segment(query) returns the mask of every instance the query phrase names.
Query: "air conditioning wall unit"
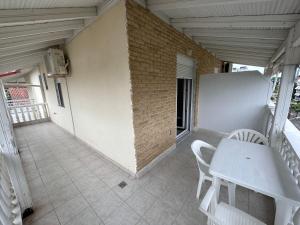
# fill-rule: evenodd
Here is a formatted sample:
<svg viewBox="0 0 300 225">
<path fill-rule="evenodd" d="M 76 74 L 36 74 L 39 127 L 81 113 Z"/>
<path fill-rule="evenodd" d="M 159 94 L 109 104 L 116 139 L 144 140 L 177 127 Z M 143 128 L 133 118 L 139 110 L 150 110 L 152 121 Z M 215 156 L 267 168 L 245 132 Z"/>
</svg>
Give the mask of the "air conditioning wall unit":
<svg viewBox="0 0 300 225">
<path fill-rule="evenodd" d="M 65 61 L 63 50 L 59 49 L 51 48 L 47 50 L 47 52 L 44 57 L 47 74 L 49 77 L 54 76 L 64 76 L 68 75 L 67 66 L 66 62 Z"/>
</svg>

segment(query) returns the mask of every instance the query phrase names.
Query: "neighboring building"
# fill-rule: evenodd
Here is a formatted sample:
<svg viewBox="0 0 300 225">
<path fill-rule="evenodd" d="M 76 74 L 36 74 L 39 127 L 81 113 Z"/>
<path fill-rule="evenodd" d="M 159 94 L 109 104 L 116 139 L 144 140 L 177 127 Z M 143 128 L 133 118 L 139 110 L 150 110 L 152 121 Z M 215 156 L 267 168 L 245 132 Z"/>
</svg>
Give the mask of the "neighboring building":
<svg viewBox="0 0 300 225">
<path fill-rule="evenodd" d="M 264 67 L 255 66 L 247 65 L 233 63 L 232 66 L 232 72 L 236 72 L 251 71 L 259 71 L 262 75 L 264 72 Z"/>
<path fill-rule="evenodd" d="M 294 95 L 294 100 L 298 102 L 300 101 L 300 71 L 298 68 L 297 74 L 298 72 L 297 77 L 297 81 L 295 86 Z"/>
</svg>

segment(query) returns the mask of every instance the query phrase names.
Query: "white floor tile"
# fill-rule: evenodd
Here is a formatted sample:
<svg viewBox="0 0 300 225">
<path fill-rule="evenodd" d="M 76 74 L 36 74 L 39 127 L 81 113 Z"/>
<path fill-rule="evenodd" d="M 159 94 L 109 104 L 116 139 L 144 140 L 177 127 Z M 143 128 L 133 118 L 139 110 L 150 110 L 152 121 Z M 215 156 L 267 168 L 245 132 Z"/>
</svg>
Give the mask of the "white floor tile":
<svg viewBox="0 0 300 225">
<path fill-rule="evenodd" d="M 19 147 L 22 151 L 21 157 L 32 195 L 35 213 L 25 220 L 25 225 L 105 225 L 128 225 L 205 225 L 205 218 L 198 209 L 200 201 L 195 198 L 198 179 L 198 168 L 189 144 L 195 139 L 199 139 L 216 146 L 223 136 L 206 130 L 200 130 L 194 133 L 178 144 L 175 152 L 161 162 L 146 175 L 138 179 L 132 179 L 118 167 L 63 130 L 52 123 L 44 123 L 15 129 Z M 236 196 L 237 206 L 241 209 L 264 221 L 269 225 L 273 224 L 274 216 L 274 205 L 272 199 L 238 187 Z M 227 189 L 221 191 L 220 200 L 228 202 Z M 128 185 L 122 189 L 117 185 L 124 180 Z M 204 184 L 203 191 L 207 190 L 209 183 Z"/>
<path fill-rule="evenodd" d="M 107 193 L 99 199 L 91 204 L 96 213 L 102 220 L 106 220 L 112 213 L 120 208 L 123 203 L 121 199 L 112 191 L 111 191 Z"/>
<path fill-rule="evenodd" d="M 137 223 L 140 219 L 140 216 L 135 213 L 131 208 L 124 203 L 123 204 L 122 206 L 121 206 L 111 214 L 108 218 L 104 220 L 105 224 L 106 225 L 133 225 Z"/>
<path fill-rule="evenodd" d="M 79 196 L 67 202 L 55 209 L 56 212 L 58 216 L 58 218 L 61 224 L 62 225 L 66 224 L 66 223 L 72 219 L 77 215 L 81 213 L 82 211 L 88 207 L 88 203 L 81 197 Z"/>
</svg>

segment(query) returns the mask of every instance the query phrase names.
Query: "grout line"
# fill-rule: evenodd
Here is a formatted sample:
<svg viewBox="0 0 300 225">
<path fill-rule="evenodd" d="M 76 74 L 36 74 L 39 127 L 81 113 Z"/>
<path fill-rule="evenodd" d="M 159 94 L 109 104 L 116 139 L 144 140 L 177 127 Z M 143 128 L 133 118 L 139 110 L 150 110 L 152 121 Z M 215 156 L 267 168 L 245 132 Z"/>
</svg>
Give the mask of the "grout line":
<svg viewBox="0 0 300 225">
<path fill-rule="evenodd" d="M 61 168 L 66 174 L 71 181 L 71 182 L 75 187 L 77 191 L 78 189 L 79 195 L 77 197 L 80 195 L 87 203 L 88 205 L 88 207 L 84 209 L 84 210 L 88 208 L 89 207 L 92 209 L 99 220 L 104 223 L 104 221 L 99 217 L 89 201 L 88 201 L 77 186 L 74 182 L 74 179 L 70 177 L 70 175 L 68 171 L 66 171 L 62 166 Z M 91 172 L 90 169 L 88 169 L 91 173 L 106 185 L 109 189 L 109 191 L 113 191 L 116 195 L 122 202 L 122 204 L 126 204 L 127 205 L 123 199 L 122 199 L 115 193 L 113 189 L 106 184 L 103 180 Z M 43 184 L 45 190 L 48 197 L 49 199 L 49 193 L 46 187 L 46 185 L 37 166 L 36 161 L 36 160 L 33 156 L 34 162 L 35 164 Z M 51 212 L 54 210 L 56 216 L 60 224 L 62 224 L 61 223 L 57 215 L 56 210 L 57 206 L 56 208 L 52 205 L 51 201 L 49 201 L 53 208 L 54 208 Z M 79 157 L 74 157 L 78 160 L 82 162 Z M 67 148 L 65 149 L 71 149 L 71 147 L 66 146 Z M 54 156 L 57 161 L 57 158 L 54 154 Z M 53 152 L 51 149 L 49 150 L 52 152 Z M 139 216 L 136 212 L 135 213 Z M 90 150 L 85 150 L 88 151 Z M 69 222 L 71 219 L 68 221 Z M 71 199 L 74 199 L 75 197 L 74 198 Z M 32 152 L 31 153 L 32 155 Z"/>
<path fill-rule="evenodd" d="M 96 211 L 92 206 L 95 201 L 89 202 L 82 192 L 76 184 L 76 180 L 79 180 L 85 177 L 85 174 L 82 178 L 76 179 L 71 176 L 72 172 L 77 170 L 86 169 L 81 167 L 69 170 L 62 166 L 69 158 L 59 159 L 58 151 L 54 151 L 57 145 L 48 145 L 52 142 L 46 141 L 50 138 L 58 142 L 57 144 L 62 147 L 62 152 L 73 154 L 74 158 L 79 161 L 84 165 L 88 165 L 82 160 L 92 155 L 96 157 L 100 160 L 104 160 L 106 165 L 107 160 L 93 153 L 88 146 L 82 144 L 77 140 L 72 138 L 67 132 L 60 136 L 55 134 L 55 130 L 59 130 L 57 126 L 50 126 L 47 122 L 47 126 L 43 125 L 33 125 L 32 129 L 28 129 L 16 128 L 18 129 L 22 129 L 24 134 L 23 141 L 25 142 L 25 146 L 30 153 L 33 160 L 32 162 L 35 166 L 39 176 L 33 179 L 39 178 L 42 182 L 43 188 L 46 192 L 49 204 L 52 206 L 52 210 L 33 222 L 38 221 L 54 211 L 58 221 L 61 223 L 56 212 L 57 207 L 55 207 L 50 200 L 48 191 L 46 187 L 46 184 L 37 165 L 37 162 L 42 160 L 36 160 L 33 156 L 32 147 L 41 144 L 46 146 L 53 154 L 54 159 L 59 165 L 61 169 L 65 172 L 64 176 L 66 176 L 71 180 L 71 184 L 75 186 L 79 193 L 74 197 L 68 200 L 69 201 L 77 197 L 82 197 L 87 203 L 87 208 L 83 209 L 81 212 L 89 207 L 104 225 L 106 223 L 97 215 Z M 137 225 L 140 221 L 144 220 L 148 223 L 145 216 L 153 206 L 155 203 L 166 200 L 161 199 L 144 188 L 149 184 L 149 180 L 146 180 L 146 182 L 140 183 L 133 180 L 133 184 L 139 187 L 131 193 L 128 198 L 125 199 L 121 198 L 115 190 L 116 186 L 110 187 L 100 175 L 96 175 L 93 169 L 86 168 L 89 174 L 94 176 L 108 187 L 108 191 L 112 191 L 121 202 L 121 206 L 128 206 L 139 218 Z M 128 204 L 128 200 L 137 193 L 138 190 L 143 190 L 155 199 L 142 216 Z M 183 202 L 176 215 L 172 221 L 174 223 L 180 214 L 187 216 L 182 214 L 184 207 L 193 200 L 188 197 Z M 161 177 L 154 173 L 150 173 L 143 179 L 148 179 L 152 176 L 159 182 L 167 183 L 167 178 Z M 250 204 L 251 194 L 248 189 L 246 198 L 248 202 L 247 206 L 248 208 L 248 212 L 250 212 Z M 89 153 L 83 157 L 79 155 L 83 152 Z M 49 129 L 48 133 L 43 131 L 43 129 Z M 109 216 L 116 212 L 116 208 Z M 188 196 L 193 194 L 192 190 Z M 131 180 L 129 176 L 125 178 Z M 54 127 L 56 129 L 51 129 L 48 128 Z M 77 143 L 80 145 L 71 145 Z M 80 148 L 80 152 L 76 150 Z M 58 180 L 56 178 L 52 181 Z M 46 160 L 49 157 L 45 157 Z M 96 168 L 102 168 L 102 166 Z M 70 218 L 67 223 L 70 222 Z"/>
<path fill-rule="evenodd" d="M 56 216 L 57 220 L 59 223 L 61 225 L 60 221 L 53 205 L 52 202 L 51 202 L 49 197 L 50 197 L 48 192 L 46 188 L 46 186 L 39 170 L 36 163 L 36 159 L 32 155 L 36 169 L 39 175 L 39 177 L 41 180 L 43 185 L 43 189 L 45 189 L 49 204 L 51 204 L 51 205 L 53 209 L 46 214 L 44 215 L 40 218 L 36 220 L 31 221 L 33 222 L 35 222 L 42 219 L 43 218 L 47 215 L 48 215 L 53 212 L 54 212 L 55 216 Z M 30 147 L 29 148 L 29 150 L 31 153 L 32 154 Z M 26 141 L 28 145 L 30 146 L 27 141 Z M 29 223 L 32 224 L 31 222 Z"/>
<path fill-rule="evenodd" d="M 105 183 L 105 181 L 98 176 L 93 173 L 93 171 L 91 171 L 88 167 L 89 172 L 95 176 L 98 179 L 102 182 L 108 187 L 109 191 L 112 191 L 122 203 L 121 206 L 124 205 L 128 206 L 131 210 L 133 210 L 138 217 L 140 217 L 140 218 L 137 223 L 142 219 L 142 215 L 141 217 L 131 206 L 127 204 L 126 200 L 130 198 L 134 193 L 133 193 L 125 200 L 124 200 L 115 192 L 113 188 L 117 186 L 115 186 L 111 187 Z M 97 217 L 105 224 L 105 223 L 97 214 L 95 210 L 92 206 L 91 204 L 85 197 L 76 185 L 77 184 L 74 184 L 83 197 L 89 205 L 90 207 L 94 212 Z M 107 160 L 103 159 L 97 155 L 95 155 L 98 158 L 105 161 Z M 89 149 L 85 150 L 88 151 L 93 155 L 94 155 Z M 116 211 L 114 211 L 108 216 L 110 216 Z M 73 183 L 73 179 L 71 177 L 72 181 Z M 80 158 L 79 160 L 81 161 Z M 108 163 L 110 163 L 109 161 Z M 99 168 L 101 168 L 100 166 Z"/>
</svg>

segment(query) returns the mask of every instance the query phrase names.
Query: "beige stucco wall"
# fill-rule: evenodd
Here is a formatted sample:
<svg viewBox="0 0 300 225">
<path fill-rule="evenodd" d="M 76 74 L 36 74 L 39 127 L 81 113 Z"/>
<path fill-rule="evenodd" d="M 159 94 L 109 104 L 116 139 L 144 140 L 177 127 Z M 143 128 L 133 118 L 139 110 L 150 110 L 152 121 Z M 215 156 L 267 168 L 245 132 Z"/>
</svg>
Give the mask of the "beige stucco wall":
<svg viewBox="0 0 300 225">
<path fill-rule="evenodd" d="M 43 103 L 44 101 L 41 89 L 38 87 L 34 87 L 32 86 L 27 88 L 29 96 L 30 99 L 34 99 L 35 101 L 35 103 Z M 39 75 L 40 73 L 38 69 L 39 68 L 35 68 L 27 75 L 22 79 L 26 80 L 24 81 L 29 84 L 40 85 Z"/>
<path fill-rule="evenodd" d="M 71 63 L 71 77 L 67 78 L 71 107 L 73 115 L 75 135 L 132 173 L 136 173 L 136 164 L 134 142 L 133 119 L 131 96 L 131 89 L 126 28 L 126 19 L 125 2 L 121 1 L 99 18 L 90 26 L 83 31 L 66 46 L 66 51 Z M 46 97 L 48 102 L 52 120 L 62 127 L 71 132 L 73 131 L 70 109 L 67 92 L 65 79 L 61 78 L 65 108 L 57 106 L 57 102 L 53 80 L 52 78 L 48 78 L 49 89 L 46 93 Z"/>
<path fill-rule="evenodd" d="M 39 87 L 29 87 L 28 89 L 29 97 L 30 99 L 34 99 L 35 101 L 35 103 L 43 103 L 44 101 L 42 94 L 41 88 Z M 40 85 L 40 82 L 39 77 L 40 73 L 38 68 L 36 68 L 30 72 L 28 75 L 24 77 L 26 83 L 32 84 L 35 85 Z"/>
<path fill-rule="evenodd" d="M 48 105 L 48 108 L 51 120 L 58 125 L 66 130 L 72 134 L 74 134 L 74 132 L 71 113 L 70 108 L 70 104 L 68 98 L 68 94 L 66 86 L 66 79 L 64 78 L 58 78 L 58 79 L 61 84 L 63 96 L 65 107 L 62 107 L 58 106 L 58 103 L 55 89 L 54 80 L 53 78 L 47 78 L 48 91 L 47 89 L 46 91 L 45 84 L 43 84 L 44 86 L 46 101 Z M 41 65 L 40 68 L 41 73 L 45 73 L 46 74 L 44 65 Z"/>
</svg>

